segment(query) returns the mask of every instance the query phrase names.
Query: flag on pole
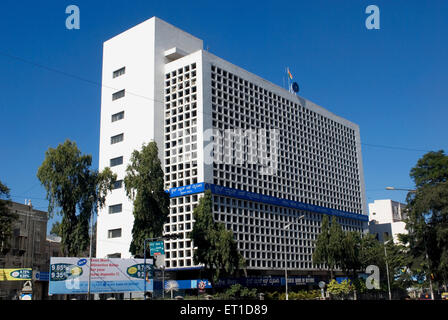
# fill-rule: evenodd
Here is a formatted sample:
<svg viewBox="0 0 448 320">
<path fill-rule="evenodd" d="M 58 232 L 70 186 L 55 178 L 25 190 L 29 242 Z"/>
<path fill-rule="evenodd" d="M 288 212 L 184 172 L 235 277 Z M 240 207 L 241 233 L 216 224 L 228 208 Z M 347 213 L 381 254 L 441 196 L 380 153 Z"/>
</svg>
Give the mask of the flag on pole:
<svg viewBox="0 0 448 320">
<path fill-rule="evenodd" d="M 293 79 L 293 77 L 291 73 L 290 72 L 290 71 L 288 66 L 287 71 L 288 75 L 291 80 Z"/>
</svg>

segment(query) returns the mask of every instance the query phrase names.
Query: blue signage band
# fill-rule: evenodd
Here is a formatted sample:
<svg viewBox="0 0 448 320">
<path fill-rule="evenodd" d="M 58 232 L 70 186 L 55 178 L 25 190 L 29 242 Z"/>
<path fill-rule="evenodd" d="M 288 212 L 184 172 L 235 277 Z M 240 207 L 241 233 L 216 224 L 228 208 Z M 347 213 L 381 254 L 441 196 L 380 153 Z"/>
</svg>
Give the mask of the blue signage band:
<svg viewBox="0 0 448 320">
<path fill-rule="evenodd" d="M 324 207 L 286 199 L 283 199 L 267 195 L 221 186 L 202 182 L 181 187 L 171 188 L 169 192 L 171 198 L 194 194 L 205 192 L 207 190 L 211 190 L 212 194 L 217 195 L 224 196 L 268 204 L 295 209 L 324 214 L 363 221 L 368 221 L 368 216 L 366 215 L 350 212 Z"/>
</svg>

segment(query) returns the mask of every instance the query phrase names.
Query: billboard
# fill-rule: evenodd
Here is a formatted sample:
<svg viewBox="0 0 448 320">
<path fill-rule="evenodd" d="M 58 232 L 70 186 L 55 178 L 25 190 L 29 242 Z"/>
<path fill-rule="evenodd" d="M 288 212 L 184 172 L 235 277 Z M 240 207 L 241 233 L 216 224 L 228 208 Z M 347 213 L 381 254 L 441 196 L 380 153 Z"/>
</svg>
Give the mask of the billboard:
<svg viewBox="0 0 448 320">
<path fill-rule="evenodd" d="M 145 283 L 147 291 L 152 291 L 153 287 L 153 259 L 146 259 L 146 268 L 148 272 L 148 276 L 146 280 L 144 278 L 144 259 L 125 259 L 115 258 L 103 259 L 91 258 L 91 270 L 88 258 L 64 257 L 52 257 L 50 261 L 49 288 L 49 294 L 82 294 L 88 293 L 89 279 L 89 269 L 90 271 L 90 293 L 140 292 L 144 291 Z"/>
<path fill-rule="evenodd" d="M 10 268 L 6 269 L 0 269 L 0 281 L 16 281 L 31 280 L 32 278 L 32 269 L 30 268 Z"/>
</svg>

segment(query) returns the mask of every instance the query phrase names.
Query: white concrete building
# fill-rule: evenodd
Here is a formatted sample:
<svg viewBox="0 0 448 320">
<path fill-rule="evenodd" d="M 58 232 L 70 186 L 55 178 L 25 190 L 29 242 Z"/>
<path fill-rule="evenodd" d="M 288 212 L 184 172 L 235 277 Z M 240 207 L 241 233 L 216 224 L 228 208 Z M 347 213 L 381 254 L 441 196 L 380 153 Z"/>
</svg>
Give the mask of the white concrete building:
<svg viewBox="0 0 448 320">
<path fill-rule="evenodd" d="M 202 41 L 157 18 L 152 18 L 105 42 L 104 45 L 100 148 L 100 170 L 108 166 L 123 179 L 128 160 L 133 150 L 152 140 L 157 142 L 165 173 L 165 186 L 171 195 L 170 220 L 165 226 L 164 233 L 183 233 L 184 239 L 166 241 L 166 257 L 167 269 L 190 269 L 195 267 L 192 258 L 194 247 L 188 235 L 193 225 L 193 210 L 204 191 L 209 188 L 213 194 L 214 217 L 232 230 L 241 252 L 251 270 L 284 270 L 285 255 L 289 269 L 309 271 L 317 269 L 311 262 L 315 239 L 320 231 L 320 222 L 324 214 L 335 215 L 345 230 L 366 230 L 368 221 L 365 194 L 359 127 L 315 104 L 203 50 Z M 131 202 L 126 197 L 123 184 L 117 183 L 117 188 L 108 196 L 105 209 L 98 214 L 97 257 L 115 256 L 128 257 L 133 219 Z M 283 226 L 301 215 L 306 216 L 284 233 Z"/>
<path fill-rule="evenodd" d="M 385 200 L 374 200 L 374 202 L 369 204 L 369 232 L 376 235 L 379 241 L 383 242 L 387 238 L 392 236 L 395 243 L 398 243 L 398 234 L 407 234 L 406 225 L 404 221 L 406 217 L 405 204 L 388 199 Z"/>
</svg>

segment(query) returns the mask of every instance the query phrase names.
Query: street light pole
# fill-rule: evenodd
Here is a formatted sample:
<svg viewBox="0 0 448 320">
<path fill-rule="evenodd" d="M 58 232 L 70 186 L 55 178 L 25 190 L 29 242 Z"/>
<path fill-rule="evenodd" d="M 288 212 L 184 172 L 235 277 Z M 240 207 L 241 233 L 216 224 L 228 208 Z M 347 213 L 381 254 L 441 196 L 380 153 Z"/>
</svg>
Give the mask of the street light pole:
<svg viewBox="0 0 448 320">
<path fill-rule="evenodd" d="M 384 251 L 385 255 L 386 269 L 387 274 L 388 288 L 389 300 L 392 300 L 391 293 L 390 281 L 389 270 L 387 258 L 387 254 L 386 245 L 390 240 L 384 242 Z"/>
<path fill-rule="evenodd" d="M 88 289 L 87 300 L 90 300 L 91 284 L 91 261 L 92 255 L 93 237 L 93 225 L 94 213 L 94 209 L 93 211 L 92 209 L 90 221 L 91 220 L 90 226 L 91 230 L 90 238 L 89 257 L 89 270 L 88 285 Z M 93 203 L 93 197 L 91 196 L 89 198 Z"/>
<path fill-rule="evenodd" d="M 289 227 L 293 224 L 297 222 L 299 220 L 305 217 L 303 214 L 302 216 L 298 217 L 295 221 L 288 223 L 290 224 L 285 225 L 283 229 L 285 230 L 285 249 L 284 256 L 285 274 L 285 299 L 288 300 L 288 284 L 287 267 L 287 260 L 286 255 L 287 257 L 286 242 L 286 230 L 289 230 Z"/>
<path fill-rule="evenodd" d="M 146 243 L 147 239 L 144 239 L 144 278 L 143 276 L 144 284 L 144 300 L 146 300 L 146 280 L 147 276 L 146 259 Z"/>
<path fill-rule="evenodd" d="M 146 300 L 146 278 L 147 274 L 146 261 L 146 252 L 147 242 L 150 241 L 165 239 L 176 239 L 181 235 L 177 234 L 175 234 L 173 235 L 163 236 L 151 238 L 144 239 L 144 286 L 144 300 Z M 162 276 L 163 280 L 162 287 L 162 296 L 164 299 L 164 267 L 162 270 Z"/>
<path fill-rule="evenodd" d="M 417 191 L 413 189 L 401 188 L 397 188 L 389 186 L 384 189 L 389 190 L 397 190 L 402 191 L 415 192 Z"/>
<path fill-rule="evenodd" d="M 286 294 L 285 299 L 288 300 L 288 285 L 287 268 L 287 261 L 286 254 L 287 256 L 286 247 L 286 230 L 291 224 L 291 223 L 284 227 L 285 231 L 285 251 L 284 256 L 285 274 L 285 292 Z"/>
</svg>

